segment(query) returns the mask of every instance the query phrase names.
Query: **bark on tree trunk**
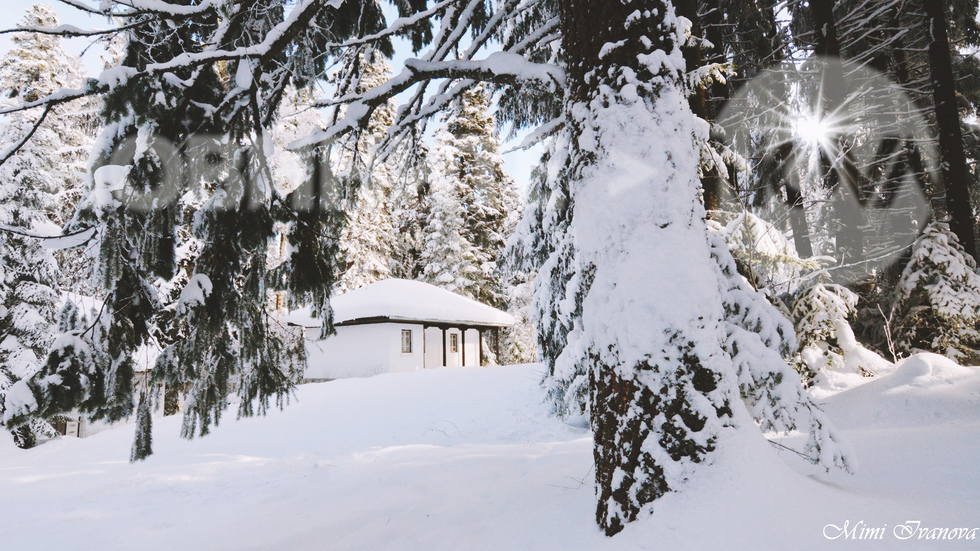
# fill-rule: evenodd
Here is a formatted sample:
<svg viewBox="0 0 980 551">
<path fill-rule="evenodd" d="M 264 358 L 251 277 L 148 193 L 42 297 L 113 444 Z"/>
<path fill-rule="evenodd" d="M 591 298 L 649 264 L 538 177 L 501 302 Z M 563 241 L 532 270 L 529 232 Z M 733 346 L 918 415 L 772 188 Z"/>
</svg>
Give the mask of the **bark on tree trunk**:
<svg viewBox="0 0 980 551">
<path fill-rule="evenodd" d="M 789 211 L 789 221 L 793 232 L 794 244 L 798 255 L 802 258 L 809 258 L 813 256 L 812 243 L 810 237 L 804 202 L 797 175 L 797 170 L 795 166 L 797 160 L 794 151 L 795 142 L 789 142 L 777 149 L 778 174 L 782 180 L 781 186 L 785 189 L 787 207 Z"/>
<path fill-rule="evenodd" d="M 929 21 L 931 40 L 929 47 L 929 54 L 935 113 L 939 136 L 939 146 L 942 160 L 941 172 L 946 194 L 946 205 L 950 220 L 950 229 L 956 234 L 965 250 L 977 260 L 978 256 L 976 245 L 973 211 L 968 190 L 969 174 L 967 169 L 957 104 L 945 13 L 945 3 L 934 0 L 925 0 L 922 4 Z"/>
<path fill-rule="evenodd" d="M 570 147 L 568 170 L 571 191 L 572 231 L 576 238 L 582 279 L 588 279 L 581 314 L 584 363 L 589 366 L 590 398 L 598 504 L 595 519 L 608 536 L 618 532 L 665 493 L 682 484 L 715 448 L 717 435 L 732 422 L 730 404 L 738 397 L 733 382 L 726 378 L 720 331 L 721 300 L 716 282 L 703 276 L 713 271 L 703 210 L 697 195 L 698 153 L 694 139 L 696 125 L 683 91 L 673 6 L 666 0 L 624 0 L 620 2 L 597 2 L 593 0 L 560 0 L 569 94 L 566 106 Z M 623 306 L 609 311 L 610 303 Z"/>
<path fill-rule="evenodd" d="M 719 63 L 724 62 L 722 39 L 717 31 L 718 24 L 717 20 L 721 13 L 716 0 L 701 3 L 697 0 L 678 0 L 676 4 L 678 14 L 688 18 L 692 23 L 691 36 L 707 38 L 713 45 L 707 50 L 700 44 L 690 44 L 684 48 L 684 56 L 688 67 L 698 67 L 708 63 Z M 727 87 L 713 83 L 712 85 L 694 90 L 689 99 L 691 110 L 697 116 L 709 122 L 714 122 L 717 118 L 718 98 L 713 96 L 721 91 L 727 100 Z M 703 203 L 709 216 L 720 208 L 720 198 L 724 184 L 722 175 L 716 166 L 705 171 L 701 179 Z M 702 23 L 699 11 L 699 4 L 705 4 L 704 9 L 708 10 L 708 15 Z M 709 38 L 708 31 L 715 35 Z"/>
</svg>

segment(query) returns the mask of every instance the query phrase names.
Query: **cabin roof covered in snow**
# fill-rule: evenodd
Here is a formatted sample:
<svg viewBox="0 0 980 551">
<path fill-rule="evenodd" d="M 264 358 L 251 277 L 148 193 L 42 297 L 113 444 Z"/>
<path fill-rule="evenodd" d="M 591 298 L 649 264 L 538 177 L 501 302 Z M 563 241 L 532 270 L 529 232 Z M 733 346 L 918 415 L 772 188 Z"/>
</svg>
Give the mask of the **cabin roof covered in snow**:
<svg viewBox="0 0 980 551">
<path fill-rule="evenodd" d="M 387 279 L 364 286 L 331 299 L 335 325 L 355 325 L 361 323 L 406 322 L 502 327 L 512 326 L 515 321 L 512 315 L 492 307 L 423 282 L 399 279 Z M 306 327 L 320 327 L 320 322 L 312 317 L 308 307 L 290 313 L 287 319 L 289 323 Z"/>
</svg>

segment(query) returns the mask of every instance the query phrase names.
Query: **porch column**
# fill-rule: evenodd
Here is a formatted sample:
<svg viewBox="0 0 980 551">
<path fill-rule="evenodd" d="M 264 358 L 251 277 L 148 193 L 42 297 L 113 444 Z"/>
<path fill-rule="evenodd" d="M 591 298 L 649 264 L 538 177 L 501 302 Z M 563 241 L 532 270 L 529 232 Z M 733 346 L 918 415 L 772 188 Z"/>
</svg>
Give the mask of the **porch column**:
<svg viewBox="0 0 980 551">
<path fill-rule="evenodd" d="M 461 334 L 461 366 L 465 366 L 465 355 L 466 351 L 465 347 L 466 343 L 465 336 L 466 330 L 465 326 L 460 330 Z"/>
<path fill-rule="evenodd" d="M 501 362 L 500 351 L 500 341 L 499 328 L 495 327 L 493 331 L 494 331 L 494 345 L 496 357 L 496 361 L 499 366 Z"/>
<path fill-rule="evenodd" d="M 445 327 L 442 328 L 443 346 L 443 367 L 447 367 L 447 331 Z"/>
</svg>

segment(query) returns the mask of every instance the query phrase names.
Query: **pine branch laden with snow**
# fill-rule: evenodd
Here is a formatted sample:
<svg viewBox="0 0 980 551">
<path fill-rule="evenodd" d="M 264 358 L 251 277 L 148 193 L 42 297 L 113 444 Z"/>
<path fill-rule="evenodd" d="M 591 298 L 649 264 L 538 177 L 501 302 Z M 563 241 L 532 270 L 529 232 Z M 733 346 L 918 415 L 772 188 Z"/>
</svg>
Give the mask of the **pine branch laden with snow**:
<svg viewBox="0 0 980 551">
<path fill-rule="evenodd" d="M 546 141 L 546 149 L 539 164 L 532 173 L 527 206 L 509 243 L 510 264 L 517 270 L 536 274 L 531 302 L 531 313 L 537 328 L 537 351 L 546 367 L 545 385 L 554 414 L 570 420 L 589 417 L 588 369 L 577 346 L 580 335 L 582 301 L 590 280 L 590 272 L 579 270 L 576 250 L 570 230 L 571 213 L 569 197 L 569 180 L 566 176 L 570 137 L 566 131 Z"/>
<path fill-rule="evenodd" d="M 741 397 L 753 418 L 763 432 L 772 433 L 805 432 L 809 436 L 802 453 L 813 463 L 820 465 L 829 470 L 832 466 L 853 472 L 853 460 L 847 452 L 837 431 L 833 429 L 826 416 L 807 394 L 798 373 L 785 362 L 796 351 L 797 343 L 793 324 L 737 271 L 736 264 L 724 237 L 724 230 L 716 224 L 711 228 L 710 243 L 712 256 L 717 263 L 717 271 L 725 312 L 723 324 L 727 335 L 724 347 L 732 362 L 737 375 Z"/>
<path fill-rule="evenodd" d="M 716 212 L 715 216 L 720 220 L 724 221 L 723 234 L 733 256 L 740 265 L 742 274 L 748 277 L 757 287 L 762 288 L 775 295 L 795 292 L 803 275 L 819 268 L 820 264 L 816 260 L 800 258 L 792 242 L 785 237 L 781 231 L 752 212 L 744 211 L 736 214 Z"/>
<path fill-rule="evenodd" d="M 902 354 L 911 354 L 918 350 L 930 351 L 944 355 L 964 365 L 977 365 L 980 361 L 980 280 L 974 260 L 963 251 L 956 237 L 944 223 L 932 222 L 912 246 L 912 255 L 897 284 L 892 310 L 897 321 L 894 329 L 896 348 Z"/>
<path fill-rule="evenodd" d="M 793 301 L 792 315 L 800 342 L 792 363 L 802 377 L 805 385 L 820 394 L 830 389 L 850 386 L 849 378 L 871 377 L 890 370 L 895 366 L 857 341 L 848 319 L 855 314 L 859 297 L 844 286 L 817 282 L 799 292 Z"/>
<path fill-rule="evenodd" d="M 821 370 L 845 371 L 844 351 L 838 339 L 845 338 L 851 328 L 846 319 L 853 314 L 858 300 L 858 296 L 842 285 L 816 283 L 801 292 L 794 301 L 793 312 L 798 334 L 802 336 L 797 366 L 807 384 L 811 384 Z"/>
</svg>

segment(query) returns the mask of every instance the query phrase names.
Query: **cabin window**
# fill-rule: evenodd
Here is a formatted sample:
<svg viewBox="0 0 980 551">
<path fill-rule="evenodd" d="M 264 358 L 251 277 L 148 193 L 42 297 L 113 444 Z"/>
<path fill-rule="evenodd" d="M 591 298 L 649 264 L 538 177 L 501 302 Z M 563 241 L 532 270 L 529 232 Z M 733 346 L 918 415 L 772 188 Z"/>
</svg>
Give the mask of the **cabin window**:
<svg viewBox="0 0 980 551">
<path fill-rule="evenodd" d="M 454 333 L 450 335 L 450 352 L 454 353 L 458 353 L 458 335 Z"/>
<path fill-rule="evenodd" d="M 401 332 L 401 353 L 412 353 L 412 331 L 404 328 Z"/>
</svg>

